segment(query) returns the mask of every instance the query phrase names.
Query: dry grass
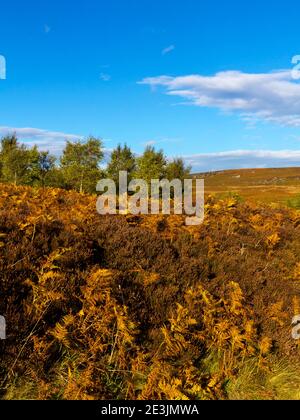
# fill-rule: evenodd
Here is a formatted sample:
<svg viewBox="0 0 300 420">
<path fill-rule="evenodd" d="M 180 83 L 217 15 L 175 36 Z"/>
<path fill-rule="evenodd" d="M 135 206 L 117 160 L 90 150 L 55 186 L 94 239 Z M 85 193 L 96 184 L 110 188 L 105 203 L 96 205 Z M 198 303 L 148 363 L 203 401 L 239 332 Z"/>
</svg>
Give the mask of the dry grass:
<svg viewBox="0 0 300 420">
<path fill-rule="evenodd" d="M 223 198 L 230 194 L 236 194 L 246 200 L 250 200 L 254 202 L 274 203 L 285 204 L 288 200 L 292 200 L 300 194 L 300 167 L 296 168 L 266 169 L 257 169 L 237 170 L 225 171 L 207 174 L 200 174 L 197 176 L 205 178 L 206 192 L 217 196 Z"/>
<path fill-rule="evenodd" d="M 8 340 L 0 343 L 2 356 L 0 363 L 1 396 L 6 399 L 280 399 L 299 399 L 299 369 L 295 362 L 299 355 L 298 345 L 291 338 L 291 319 L 299 310 L 300 214 L 294 210 L 239 202 L 233 198 L 226 200 L 208 199 L 206 206 L 206 217 L 203 225 L 191 228 L 185 226 L 183 216 L 162 217 L 98 216 L 95 209 L 96 197 L 58 190 L 40 190 L 2 185 L 0 192 L 0 272 L 0 314 L 7 318 Z"/>
</svg>

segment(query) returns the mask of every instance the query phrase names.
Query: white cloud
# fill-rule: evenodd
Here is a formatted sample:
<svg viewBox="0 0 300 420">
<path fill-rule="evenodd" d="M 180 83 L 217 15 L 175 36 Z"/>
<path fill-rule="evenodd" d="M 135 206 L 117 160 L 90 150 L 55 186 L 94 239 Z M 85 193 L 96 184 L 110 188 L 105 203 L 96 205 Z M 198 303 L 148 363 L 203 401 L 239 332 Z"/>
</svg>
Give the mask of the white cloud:
<svg viewBox="0 0 300 420">
<path fill-rule="evenodd" d="M 67 140 L 72 142 L 84 140 L 84 136 L 71 134 L 67 134 L 62 132 L 51 131 L 35 128 L 17 128 L 4 126 L 0 126 L 0 138 L 4 136 L 9 135 L 15 134 L 20 142 L 30 147 L 35 146 L 35 145 L 42 151 L 50 151 L 50 153 L 59 156 L 62 152 L 64 148 Z M 108 162 L 110 156 L 113 149 L 109 148 L 104 148 L 104 162 Z M 107 139 L 103 139 L 104 142 L 112 141 L 113 140 Z"/>
<path fill-rule="evenodd" d="M 201 107 L 216 108 L 226 112 L 238 112 L 247 123 L 263 120 L 265 121 L 278 123 L 285 126 L 300 126 L 300 84 L 293 79 L 291 70 L 280 70 L 268 73 L 256 74 L 245 73 L 237 71 L 227 71 L 218 73 L 212 76 L 190 75 L 179 77 L 162 76 L 146 78 L 139 82 L 141 84 L 149 85 L 153 88 L 161 86 L 165 89 L 166 94 L 183 98 L 190 104 Z"/>
<path fill-rule="evenodd" d="M 153 146 L 157 145 L 158 142 L 155 140 L 150 140 L 148 141 L 143 143 L 143 145 L 147 147 L 149 146 Z"/>
<path fill-rule="evenodd" d="M 100 79 L 105 82 L 107 82 L 111 80 L 111 76 L 110 75 L 105 73 L 101 73 L 100 75 Z"/>
<path fill-rule="evenodd" d="M 180 138 L 164 137 L 160 137 L 156 139 L 151 139 L 147 141 L 142 143 L 143 145 L 148 146 L 154 146 L 162 144 L 167 144 L 178 143 L 182 142 L 182 139 Z"/>
<path fill-rule="evenodd" d="M 44 31 L 46 34 L 50 33 L 51 29 L 51 27 L 46 24 L 44 26 Z"/>
<path fill-rule="evenodd" d="M 167 47 L 162 50 L 162 55 L 166 55 L 170 53 L 175 50 L 175 45 L 171 45 Z"/>
<path fill-rule="evenodd" d="M 267 150 L 234 150 L 236 151 L 217 152 L 215 153 L 199 154 L 184 156 L 185 161 L 192 166 L 194 172 L 211 171 L 230 169 L 277 167 L 296 167 L 300 166 L 300 150 L 296 151 L 290 150 L 273 151 Z"/>
<path fill-rule="evenodd" d="M 61 152 L 64 146 L 66 141 L 74 141 L 83 139 L 81 135 L 68 134 L 61 132 L 51 131 L 35 128 L 17 128 L 4 126 L 0 126 L 0 137 L 8 135 L 15 134 L 21 142 L 30 146 L 36 145 L 42 150 L 48 150 L 52 153 L 56 154 Z"/>
</svg>

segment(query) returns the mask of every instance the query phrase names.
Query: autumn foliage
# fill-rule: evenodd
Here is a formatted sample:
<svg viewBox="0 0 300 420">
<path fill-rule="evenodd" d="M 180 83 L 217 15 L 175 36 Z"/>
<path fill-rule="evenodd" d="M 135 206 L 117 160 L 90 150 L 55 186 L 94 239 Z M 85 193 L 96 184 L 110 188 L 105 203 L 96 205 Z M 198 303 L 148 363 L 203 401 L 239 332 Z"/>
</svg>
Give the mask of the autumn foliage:
<svg viewBox="0 0 300 420">
<path fill-rule="evenodd" d="M 37 189 L 0 185 L 0 313 L 7 319 L 7 340 L 1 342 L 0 383 L 2 397 L 8 399 L 224 399 L 236 397 L 280 398 L 280 392 L 274 384 L 279 362 L 285 360 L 286 366 L 296 365 L 299 344 L 291 338 L 291 319 L 299 312 L 300 303 L 297 298 L 300 276 L 300 215 L 296 211 L 260 205 L 237 203 L 234 199 L 218 200 L 211 197 L 207 200 L 205 223 L 197 227 L 186 227 L 182 216 L 99 216 L 96 212 L 96 197 L 55 189 Z M 238 381 L 243 377 L 243 383 L 259 382 L 254 395 L 249 391 L 237 394 Z M 247 374 L 248 382 L 244 379 L 246 366 L 251 366 Z"/>
</svg>

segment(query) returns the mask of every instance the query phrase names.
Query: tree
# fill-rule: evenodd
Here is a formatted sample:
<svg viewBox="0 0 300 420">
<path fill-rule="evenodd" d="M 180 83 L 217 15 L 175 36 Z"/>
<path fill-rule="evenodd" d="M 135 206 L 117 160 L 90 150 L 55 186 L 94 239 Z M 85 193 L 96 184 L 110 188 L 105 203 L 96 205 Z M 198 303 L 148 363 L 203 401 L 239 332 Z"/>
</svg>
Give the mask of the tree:
<svg viewBox="0 0 300 420">
<path fill-rule="evenodd" d="M 46 184 L 50 185 L 47 181 L 54 170 L 55 168 L 55 164 L 56 160 L 55 156 L 53 156 L 47 151 L 41 151 L 43 152 L 39 152 L 36 167 L 34 168 L 34 172 L 35 180 L 37 181 L 38 185 L 42 186 L 43 188 L 47 185 Z"/>
<path fill-rule="evenodd" d="M 130 148 L 125 144 L 123 148 L 120 144 L 112 153 L 110 161 L 107 170 L 108 177 L 115 181 L 116 185 L 118 185 L 119 179 L 119 171 L 127 171 L 128 175 L 129 182 L 132 178 L 133 173 L 136 167 L 136 160 L 134 155 Z"/>
<path fill-rule="evenodd" d="M 190 177 L 192 167 L 190 166 L 186 166 L 183 159 L 181 158 L 175 158 L 175 159 L 169 162 L 166 168 L 166 178 L 170 181 L 175 180 L 173 179 L 178 179 L 182 181 Z"/>
<path fill-rule="evenodd" d="M 18 147 L 18 140 L 15 134 L 12 135 L 3 137 L 1 140 L 1 156 L 2 156 L 6 155 L 17 147 Z"/>
<path fill-rule="evenodd" d="M 145 150 L 142 156 L 137 159 L 137 168 L 133 176 L 137 179 L 142 179 L 150 185 L 152 179 L 158 179 L 160 180 L 164 178 L 166 174 L 166 164 L 167 164 L 165 156 L 162 150 L 156 151 L 154 147 L 148 146 Z"/>
<path fill-rule="evenodd" d="M 72 142 L 68 141 L 62 155 L 60 162 L 62 171 L 67 188 L 77 189 L 80 193 L 85 192 L 93 193 L 96 189 L 96 185 L 101 176 L 102 172 L 100 168 L 100 164 L 103 158 L 103 146 L 102 141 L 93 137 L 89 137 L 86 142 Z"/>
<path fill-rule="evenodd" d="M 39 153 L 36 147 L 29 149 L 24 145 L 20 145 L 15 135 L 4 137 L 1 141 L 1 151 L 0 155 L 1 169 L 1 177 L 4 182 L 11 182 L 15 184 L 31 184 L 34 178 L 35 168 L 37 164 Z"/>
<path fill-rule="evenodd" d="M 64 189 L 68 188 L 65 181 L 63 172 L 59 166 L 54 165 L 54 168 L 50 170 L 47 174 L 46 179 L 45 186 L 48 187 Z"/>
</svg>

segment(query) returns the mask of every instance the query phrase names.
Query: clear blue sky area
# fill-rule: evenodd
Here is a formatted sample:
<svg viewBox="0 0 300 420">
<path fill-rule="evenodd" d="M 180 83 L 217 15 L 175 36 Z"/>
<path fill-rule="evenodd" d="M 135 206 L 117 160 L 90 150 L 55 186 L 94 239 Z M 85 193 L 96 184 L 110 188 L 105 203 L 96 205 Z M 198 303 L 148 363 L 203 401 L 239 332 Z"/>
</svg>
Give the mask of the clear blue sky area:
<svg viewBox="0 0 300 420">
<path fill-rule="evenodd" d="M 54 0 L 0 2 L 0 53 L 6 60 L 6 80 L 0 80 L 0 135 L 15 131 L 23 143 L 35 144 L 59 154 L 65 138 L 72 139 L 92 135 L 103 137 L 106 149 L 112 149 L 120 142 L 127 142 L 136 153 L 141 153 L 147 143 L 164 149 L 168 156 L 184 156 L 198 170 L 221 169 L 229 167 L 300 165 L 300 81 L 292 75 L 292 57 L 300 54 L 299 29 L 300 3 L 296 0 L 213 1 L 190 0 L 88 0 L 82 1 Z"/>
</svg>

